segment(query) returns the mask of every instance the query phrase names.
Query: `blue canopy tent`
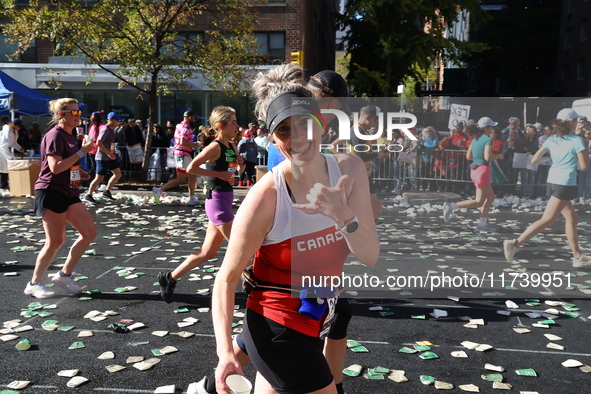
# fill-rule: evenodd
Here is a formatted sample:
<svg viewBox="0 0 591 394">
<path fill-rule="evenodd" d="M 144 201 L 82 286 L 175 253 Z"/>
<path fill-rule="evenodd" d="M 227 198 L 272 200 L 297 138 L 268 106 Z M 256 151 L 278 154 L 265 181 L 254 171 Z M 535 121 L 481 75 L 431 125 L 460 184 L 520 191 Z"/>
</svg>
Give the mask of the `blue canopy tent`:
<svg viewBox="0 0 591 394">
<path fill-rule="evenodd" d="M 1 71 L 0 72 L 0 114 L 10 114 L 14 120 L 16 114 L 30 116 L 50 116 L 48 101 L 56 99 L 29 88 Z M 86 105 L 79 103 L 80 109 L 83 110 L 83 116 L 85 116 L 86 110 Z"/>
</svg>

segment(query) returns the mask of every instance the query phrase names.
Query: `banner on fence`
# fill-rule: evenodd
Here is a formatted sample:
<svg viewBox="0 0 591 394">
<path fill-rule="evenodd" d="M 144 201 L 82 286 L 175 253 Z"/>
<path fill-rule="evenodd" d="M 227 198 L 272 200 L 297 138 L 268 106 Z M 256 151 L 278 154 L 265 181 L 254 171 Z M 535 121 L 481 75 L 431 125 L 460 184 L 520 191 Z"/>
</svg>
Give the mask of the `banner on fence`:
<svg viewBox="0 0 591 394">
<path fill-rule="evenodd" d="M 520 169 L 525 168 L 529 170 L 536 171 L 538 170 L 538 164 L 532 164 L 531 161 L 532 155 L 529 155 L 525 153 L 514 153 L 512 167 L 516 169 Z"/>
<path fill-rule="evenodd" d="M 448 129 L 455 129 L 459 122 L 464 122 L 464 124 L 468 122 L 470 111 L 470 105 L 451 104 L 450 111 L 450 116 L 448 125 Z"/>
<path fill-rule="evenodd" d="M 166 167 L 169 168 L 176 168 L 176 162 L 174 154 L 175 150 L 174 148 L 168 148 L 167 151 L 167 156 Z"/>
<path fill-rule="evenodd" d="M 143 161 L 143 152 L 141 144 L 137 144 L 128 146 L 128 151 L 129 159 L 130 163 L 135 164 L 141 164 Z"/>
</svg>

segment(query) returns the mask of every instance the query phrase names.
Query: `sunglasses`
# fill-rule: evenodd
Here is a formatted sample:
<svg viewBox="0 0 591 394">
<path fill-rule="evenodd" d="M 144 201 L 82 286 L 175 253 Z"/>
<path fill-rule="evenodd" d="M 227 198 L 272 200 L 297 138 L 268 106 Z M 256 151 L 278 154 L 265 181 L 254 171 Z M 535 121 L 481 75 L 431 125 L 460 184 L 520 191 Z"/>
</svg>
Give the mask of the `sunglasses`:
<svg viewBox="0 0 591 394">
<path fill-rule="evenodd" d="M 67 110 L 65 111 L 61 111 L 59 112 L 66 113 L 71 113 L 73 117 L 74 116 L 80 116 L 82 115 L 82 111 L 80 110 Z"/>
</svg>

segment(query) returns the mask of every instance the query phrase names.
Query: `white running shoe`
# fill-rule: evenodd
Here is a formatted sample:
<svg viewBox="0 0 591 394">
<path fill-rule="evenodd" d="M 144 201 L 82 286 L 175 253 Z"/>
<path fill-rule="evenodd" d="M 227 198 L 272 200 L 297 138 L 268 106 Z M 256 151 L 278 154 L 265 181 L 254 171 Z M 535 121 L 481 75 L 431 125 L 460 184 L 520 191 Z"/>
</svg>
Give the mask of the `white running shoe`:
<svg viewBox="0 0 591 394">
<path fill-rule="evenodd" d="M 202 202 L 195 196 L 190 196 L 187 204 L 191 206 L 196 205 Z"/>
<path fill-rule="evenodd" d="M 583 254 L 578 258 L 574 258 L 572 259 L 573 265 L 573 267 L 578 268 L 586 266 L 591 264 L 591 255 Z"/>
<path fill-rule="evenodd" d="M 153 190 L 154 197 L 154 201 L 157 203 L 155 204 L 160 204 L 160 197 L 162 194 L 162 188 L 160 187 L 153 187 L 152 192 Z"/>
<path fill-rule="evenodd" d="M 515 244 L 515 240 L 504 240 L 503 244 L 504 250 L 504 255 L 506 259 L 509 263 L 513 263 L 513 258 L 518 249 L 518 248 Z"/>
<path fill-rule="evenodd" d="M 195 383 L 191 383 L 187 389 L 187 394 L 209 394 L 207 390 L 206 391 L 207 377 L 206 375 L 201 381 Z"/>
<path fill-rule="evenodd" d="M 61 287 L 71 294 L 78 294 L 82 292 L 82 289 L 78 286 L 74 280 L 73 275 L 67 276 L 61 276 L 59 272 L 52 277 L 52 282 L 57 285 Z"/>
<path fill-rule="evenodd" d="M 32 296 L 40 299 L 49 298 L 53 296 L 54 292 L 47 290 L 46 286 L 41 282 L 38 283 L 33 285 L 29 282 L 26 287 L 24 291 L 24 294 Z"/>
<path fill-rule="evenodd" d="M 445 202 L 443 206 L 443 218 L 445 223 L 449 223 L 452 212 L 451 204 L 447 202 Z"/>
</svg>

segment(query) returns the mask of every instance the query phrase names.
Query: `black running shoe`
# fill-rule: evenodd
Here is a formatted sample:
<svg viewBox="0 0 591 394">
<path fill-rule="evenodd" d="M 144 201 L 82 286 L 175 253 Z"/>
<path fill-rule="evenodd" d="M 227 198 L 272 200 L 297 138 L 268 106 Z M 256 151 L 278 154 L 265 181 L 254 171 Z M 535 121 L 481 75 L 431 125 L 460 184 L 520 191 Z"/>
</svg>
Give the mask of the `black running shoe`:
<svg viewBox="0 0 591 394">
<path fill-rule="evenodd" d="M 93 197 L 92 195 L 87 193 L 85 197 L 84 196 L 84 200 L 89 202 L 94 203 L 96 204 L 97 202 Z"/>
<path fill-rule="evenodd" d="M 112 201 L 116 201 L 116 199 L 112 196 L 110 191 L 109 190 L 105 190 L 102 194 L 102 197 L 107 200 Z"/>
<path fill-rule="evenodd" d="M 158 277 L 158 281 L 160 285 L 161 289 L 160 293 L 163 300 L 167 303 L 172 303 L 172 297 L 177 281 L 173 279 L 170 272 L 159 272 Z"/>
</svg>

